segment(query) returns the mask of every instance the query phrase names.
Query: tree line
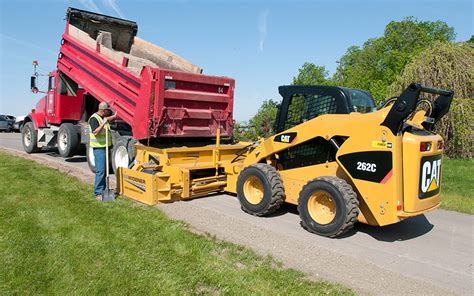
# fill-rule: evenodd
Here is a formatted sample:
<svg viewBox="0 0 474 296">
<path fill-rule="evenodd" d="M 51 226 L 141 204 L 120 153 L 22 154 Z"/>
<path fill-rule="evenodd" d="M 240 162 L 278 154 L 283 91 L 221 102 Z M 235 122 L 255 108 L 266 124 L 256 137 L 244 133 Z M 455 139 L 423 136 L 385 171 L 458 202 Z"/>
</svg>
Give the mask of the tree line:
<svg viewBox="0 0 474 296">
<path fill-rule="evenodd" d="M 367 90 L 372 94 L 377 104 L 383 103 L 388 97 L 397 96 L 408 85 L 413 82 L 419 83 L 429 86 L 454 90 L 455 96 L 450 111 L 435 128 L 445 139 L 446 152 L 448 156 L 472 158 L 473 152 L 473 136 L 474 110 L 473 112 L 474 36 L 464 42 L 455 42 L 455 30 L 443 21 L 421 21 L 413 17 L 408 17 L 400 21 L 392 21 L 385 27 L 384 34 L 380 37 L 368 39 L 362 46 L 350 46 L 338 62 L 338 68 L 331 77 L 325 66 L 309 62 L 304 63 L 292 81 L 293 85 L 332 85 Z M 260 137 L 267 137 L 274 134 L 274 122 L 276 117 L 279 101 L 270 99 L 264 101 L 258 111 L 249 121 L 236 123 L 234 137 L 238 140 L 255 140 Z"/>
</svg>

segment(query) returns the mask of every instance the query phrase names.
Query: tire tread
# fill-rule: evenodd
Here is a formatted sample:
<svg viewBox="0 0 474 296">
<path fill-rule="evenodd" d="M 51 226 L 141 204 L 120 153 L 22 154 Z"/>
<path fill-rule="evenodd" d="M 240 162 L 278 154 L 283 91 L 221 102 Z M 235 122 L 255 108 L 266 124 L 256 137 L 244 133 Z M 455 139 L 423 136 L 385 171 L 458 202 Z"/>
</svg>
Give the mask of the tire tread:
<svg viewBox="0 0 474 296">
<path fill-rule="evenodd" d="M 305 185 L 303 186 L 302 191 L 312 182 L 319 180 L 324 181 L 332 185 L 342 194 L 347 210 L 345 219 L 343 224 L 337 232 L 327 236 L 332 238 L 337 237 L 345 233 L 354 227 L 354 225 L 357 221 L 357 219 L 359 212 L 359 201 L 356 194 L 353 189 L 351 185 L 344 180 L 338 177 L 334 176 L 323 176 L 314 179 L 310 181 Z M 304 229 L 314 234 L 322 235 L 311 229 L 302 218 L 301 224 Z M 298 204 L 298 211 L 301 212 L 301 204 Z"/>
<path fill-rule="evenodd" d="M 265 163 L 259 163 L 248 166 L 251 167 L 256 168 L 263 172 L 270 184 L 270 188 L 272 189 L 272 192 L 269 204 L 263 211 L 257 212 L 251 211 L 246 208 L 242 206 L 242 210 L 247 213 L 258 217 L 269 215 L 277 211 L 280 207 L 284 201 L 285 194 L 283 184 L 279 172 L 272 166 Z"/>
<path fill-rule="evenodd" d="M 25 152 L 29 153 L 27 154 L 39 152 L 40 150 L 37 145 L 37 131 L 33 122 L 31 121 L 27 121 L 23 126 L 22 135 L 21 133 L 22 139 L 22 144 L 24 148 Z M 32 129 L 31 130 L 30 132 L 32 133 L 32 140 L 31 147 L 29 147 L 25 146 L 24 139 L 24 130 L 28 128 Z"/>
</svg>

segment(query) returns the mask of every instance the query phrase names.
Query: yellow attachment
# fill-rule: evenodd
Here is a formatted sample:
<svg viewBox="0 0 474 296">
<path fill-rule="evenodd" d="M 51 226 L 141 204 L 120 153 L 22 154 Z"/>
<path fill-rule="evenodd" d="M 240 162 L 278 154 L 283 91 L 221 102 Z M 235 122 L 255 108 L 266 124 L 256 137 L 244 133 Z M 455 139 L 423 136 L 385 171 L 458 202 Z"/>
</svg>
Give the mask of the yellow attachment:
<svg viewBox="0 0 474 296">
<path fill-rule="evenodd" d="M 251 176 L 244 181 L 243 189 L 244 195 L 248 202 L 255 205 L 259 204 L 262 200 L 264 196 L 264 187 L 260 179 L 256 176 Z"/>
<path fill-rule="evenodd" d="M 236 157 L 236 153 L 244 148 L 244 145 L 221 145 L 217 142 L 217 145 L 193 148 L 175 148 L 161 149 L 139 145 L 134 146 L 137 150 L 136 159 L 136 164 L 130 169 L 121 168 L 117 176 L 120 193 L 125 196 L 151 205 L 161 202 L 167 202 L 204 196 L 211 193 L 225 190 L 233 192 L 235 184 L 228 185 L 228 181 L 233 179 L 240 171 L 242 158 Z"/>
<path fill-rule="evenodd" d="M 321 192 L 314 192 L 311 196 L 308 201 L 307 207 L 311 218 L 319 224 L 324 225 L 328 224 L 333 221 L 336 215 L 336 207 L 334 201 L 328 193 L 319 191 Z"/>
</svg>

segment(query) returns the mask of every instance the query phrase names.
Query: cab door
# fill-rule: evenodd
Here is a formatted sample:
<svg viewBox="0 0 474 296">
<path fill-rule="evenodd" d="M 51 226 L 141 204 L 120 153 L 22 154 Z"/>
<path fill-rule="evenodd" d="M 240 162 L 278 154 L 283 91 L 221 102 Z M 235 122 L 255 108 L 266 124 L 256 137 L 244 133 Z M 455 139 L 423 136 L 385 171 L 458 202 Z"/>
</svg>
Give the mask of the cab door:
<svg viewBox="0 0 474 296">
<path fill-rule="evenodd" d="M 53 75 L 54 76 L 49 76 L 48 82 L 48 86 L 46 103 L 46 107 L 47 117 L 50 118 L 55 117 L 55 99 L 54 84 L 54 80 L 55 76 Z"/>
</svg>

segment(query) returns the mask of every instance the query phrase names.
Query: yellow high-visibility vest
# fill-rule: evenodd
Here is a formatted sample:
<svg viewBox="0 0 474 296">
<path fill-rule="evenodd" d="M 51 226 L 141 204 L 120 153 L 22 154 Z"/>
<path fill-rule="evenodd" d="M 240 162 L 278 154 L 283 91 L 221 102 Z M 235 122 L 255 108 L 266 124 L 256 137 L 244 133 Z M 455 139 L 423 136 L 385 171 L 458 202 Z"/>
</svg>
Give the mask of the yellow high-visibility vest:
<svg viewBox="0 0 474 296">
<path fill-rule="evenodd" d="M 89 134 L 90 142 L 90 147 L 95 148 L 104 148 L 107 146 L 106 139 L 106 128 L 108 131 L 108 146 L 112 146 L 112 136 L 110 132 L 110 126 L 108 121 L 98 135 L 94 135 L 92 130 L 91 129 Z M 94 113 L 90 118 L 89 121 L 93 118 L 97 119 L 97 120 L 100 126 L 103 122 L 103 120 L 98 114 Z M 90 127 L 90 121 L 89 123 L 89 129 Z"/>
</svg>

